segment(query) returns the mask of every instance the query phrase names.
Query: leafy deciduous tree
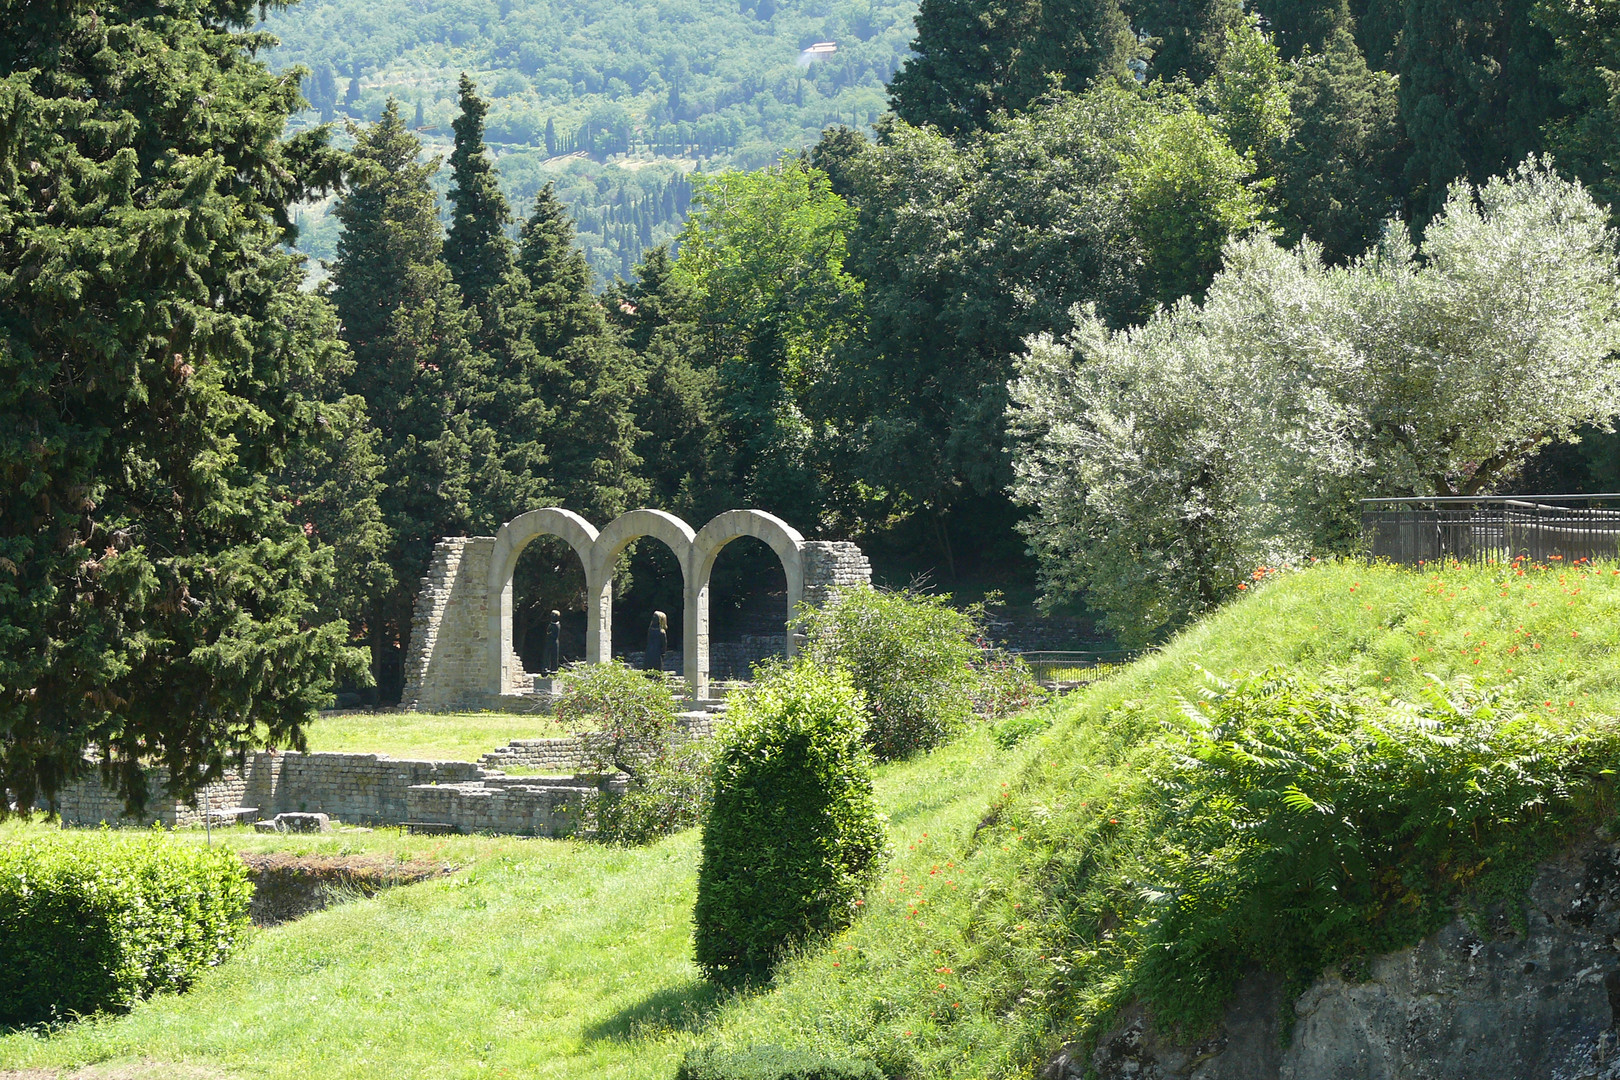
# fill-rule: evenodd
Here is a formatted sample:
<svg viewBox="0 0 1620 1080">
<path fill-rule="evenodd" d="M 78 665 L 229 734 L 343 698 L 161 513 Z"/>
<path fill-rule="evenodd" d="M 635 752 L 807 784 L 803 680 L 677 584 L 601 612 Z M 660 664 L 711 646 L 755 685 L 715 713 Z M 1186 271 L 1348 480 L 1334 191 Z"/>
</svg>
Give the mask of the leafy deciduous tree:
<svg viewBox="0 0 1620 1080">
<path fill-rule="evenodd" d="M 1225 597 L 1256 566 L 1354 545 L 1356 499 L 1380 495 L 1476 494 L 1509 477 L 1534 449 L 1620 414 L 1620 383 L 1607 359 L 1620 341 L 1620 280 L 1616 276 L 1616 242 L 1602 211 L 1578 185 L 1557 178 L 1546 163 L 1530 162 L 1476 191 L 1459 182 L 1425 235 L 1421 261 L 1404 228 L 1392 224 L 1379 248 L 1346 268 L 1326 268 L 1314 243 L 1286 251 L 1264 236 L 1233 241 L 1202 306 L 1186 300 L 1135 329 L 1111 332 L 1092 316 L 1061 342 L 1046 334 L 1032 340 L 1012 388 L 1018 496 L 1036 511 L 1028 527 L 1051 596 L 1086 593 L 1126 641 L 1144 644 Z"/>
</svg>

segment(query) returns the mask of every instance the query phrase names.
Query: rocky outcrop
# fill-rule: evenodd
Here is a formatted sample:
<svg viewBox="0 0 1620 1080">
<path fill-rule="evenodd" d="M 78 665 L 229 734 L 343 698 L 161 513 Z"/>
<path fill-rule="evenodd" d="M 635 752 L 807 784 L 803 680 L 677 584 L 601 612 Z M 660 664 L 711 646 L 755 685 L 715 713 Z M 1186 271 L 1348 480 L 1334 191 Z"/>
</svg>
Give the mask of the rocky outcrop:
<svg viewBox="0 0 1620 1080">
<path fill-rule="evenodd" d="M 1293 1002 L 1284 1001 L 1282 980 L 1259 973 L 1243 980 L 1217 1029 L 1208 1038 L 1189 1046 L 1160 1035 L 1141 1006 L 1127 1008 L 1089 1056 L 1071 1048 L 1049 1063 L 1044 1080 L 1080 1080 L 1092 1068 L 1098 1080 L 1582 1080 L 1620 1080 L 1620 844 L 1593 840 L 1538 868 L 1521 935 L 1500 915 L 1480 930 L 1461 918 L 1413 948 L 1377 958 L 1362 981 L 1325 974 Z M 1281 1018 L 1286 1007 L 1295 1013 L 1291 1037 L 1283 1044 Z"/>
</svg>

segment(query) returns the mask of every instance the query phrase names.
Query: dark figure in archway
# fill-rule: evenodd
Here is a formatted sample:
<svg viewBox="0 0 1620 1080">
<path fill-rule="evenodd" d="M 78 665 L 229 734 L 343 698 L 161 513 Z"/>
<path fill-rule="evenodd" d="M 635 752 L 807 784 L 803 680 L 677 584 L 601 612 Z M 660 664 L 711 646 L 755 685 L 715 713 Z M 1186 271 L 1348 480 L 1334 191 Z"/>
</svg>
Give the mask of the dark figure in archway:
<svg viewBox="0 0 1620 1080">
<path fill-rule="evenodd" d="M 560 638 L 561 632 L 560 611 L 554 609 L 550 613 L 549 620 L 544 628 L 541 655 L 541 674 L 549 675 L 555 673 L 560 667 Z"/>
<path fill-rule="evenodd" d="M 661 671 L 664 651 L 667 640 L 667 618 L 663 611 L 654 611 L 648 629 L 647 645 L 644 664 L 644 669 L 650 671 Z"/>
</svg>

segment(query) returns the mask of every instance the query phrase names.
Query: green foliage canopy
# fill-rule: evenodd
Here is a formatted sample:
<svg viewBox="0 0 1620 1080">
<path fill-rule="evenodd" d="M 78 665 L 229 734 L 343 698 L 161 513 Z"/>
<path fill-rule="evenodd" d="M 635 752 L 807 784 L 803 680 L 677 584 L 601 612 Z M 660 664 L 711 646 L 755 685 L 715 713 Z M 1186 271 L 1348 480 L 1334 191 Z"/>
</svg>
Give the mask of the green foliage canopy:
<svg viewBox="0 0 1620 1080">
<path fill-rule="evenodd" d="M 865 738 L 878 760 L 891 760 L 933 748 L 958 731 L 972 718 L 975 692 L 979 689 L 979 628 L 971 616 L 950 606 L 949 597 L 910 592 L 891 592 L 860 586 L 839 590 L 834 601 L 821 608 L 807 610 L 798 622 L 806 636 L 805 654 L 824 667 L 844 673 L 862 695 L 868 714 Z"/>
<path fill-rule="evenodd" d="M 1380 495 L 1476 494 L 1514 470 L 1538 447 L 1620 414 L 1620 392 L 1607 359 L 1620 341 L 1620 278 L 1616 278 L 1616 240 L 1602 210 L 1579 185 L 1559 179 L 1544 163 L 1531 162 L 1478 190 L 1459 184 L 1425 234 L 1421 261 L 1404 228 L 1392 224 L 1378 250 L 1345 268 L 1326 268 L 1310 242 L 1289 252 L 1263 236 L 1233 242 L 1202 306 L 1186 300 L 1137 328 L 1112 332 L 1093 314 L 1065 339 L 1034 337 L 1012 388 L 1019 497 L 1036 510 L 1027 527 L 1051 595 L 1086 591 L 1124 642 L 1142 645 L 1222 601 L 1258 567 L 1349 549 L 1357 542 L 1356 499 Z"/>
<path fill-rule="evenodd" d="M 58 1022 L 99 1012 L 123 1012 L 152 994 L 184 991 L 208 970 L 224 961 L 247 932 L 252 886 L 246 867 L 235 851 L 174 843 L 164 836 L 66 835 L 13 841 L 0 848 L 0 984 L 8 988 L 0 998 L 0 1025 L 25 1025 Z"/>
</svg>

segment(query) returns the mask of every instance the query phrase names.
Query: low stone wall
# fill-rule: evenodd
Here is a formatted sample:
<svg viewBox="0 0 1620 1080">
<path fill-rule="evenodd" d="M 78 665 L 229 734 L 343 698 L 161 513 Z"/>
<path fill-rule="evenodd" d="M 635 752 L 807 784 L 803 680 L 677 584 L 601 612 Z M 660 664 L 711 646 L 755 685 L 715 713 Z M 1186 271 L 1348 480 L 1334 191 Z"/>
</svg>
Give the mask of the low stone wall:
<svg viewBox="0 0 1620 1080">
<path fill-rule="evenodd" d="M 214 810 L 242 806 L 256 807 L 264 818 L 283 812 L 320 812 L 348 823 L 399 824 L 408 819 L 408 791 L 417 786 L 482 780 L 487 771 L 469 762 L 396 760 L 387 755 L 330 753 L 307 754 L 262 752 L 252 755 L 242 769 L 200 789 L 195 807 L 163 795 L 168 774 L 159 768 L 148 772 L 149 789 L 156 793 L 143 814 L 125 817 L 122 803 L 93 773 L 59 791 L 55 809 L 69 825 L 147 825 L 158 821 L 169 827 L 201 823 L 204 807 Z"/>
<path fill-rule="evenodd" d="M 549 784 L 534 780 L 527 783 L 491 784 L 482 782 L 416 787 L 409 791 L 410 821 L 448 823 L 459 831 L 555 837 L 575 835 L 587 821 L 602 791 L 598 786 L 580 783 Z"/>
<path fill-rule="evenodd" d="M 417 822 L 453 826 L 457 831 L 546 836 L 573 835 L 588 818 L 597 796 L 622 781 L 577 774 L 585 762 L 588 741 L 606 736 L 519 740 L 484 757 L 485 765 L 454 761 L 401 760 L 382 754 L 259 752 L 249 758 L 242 769 L 202 788 L 195 806 L 162 796 L 168 776 L 161 768 L 148 772 L 148 789 L 156 794 L 141 815 L 124 816 L 124 804 L 93 772 L 60 791 L 54 808 L 66 825 L 163 825 L 171 827 L 202 823 L 204 807 L 216 811 L 234 807 L 256 807 L 260 819 L 287 812 L 322 813 L 347 824 L 397 825 Z M 716 718 L 706 713 L 688 713 L 679 717 L 677 739 L 712 736 Z M 507 777 L 499 766 L 556 773 L 555 777 Z"/>
</svg>

